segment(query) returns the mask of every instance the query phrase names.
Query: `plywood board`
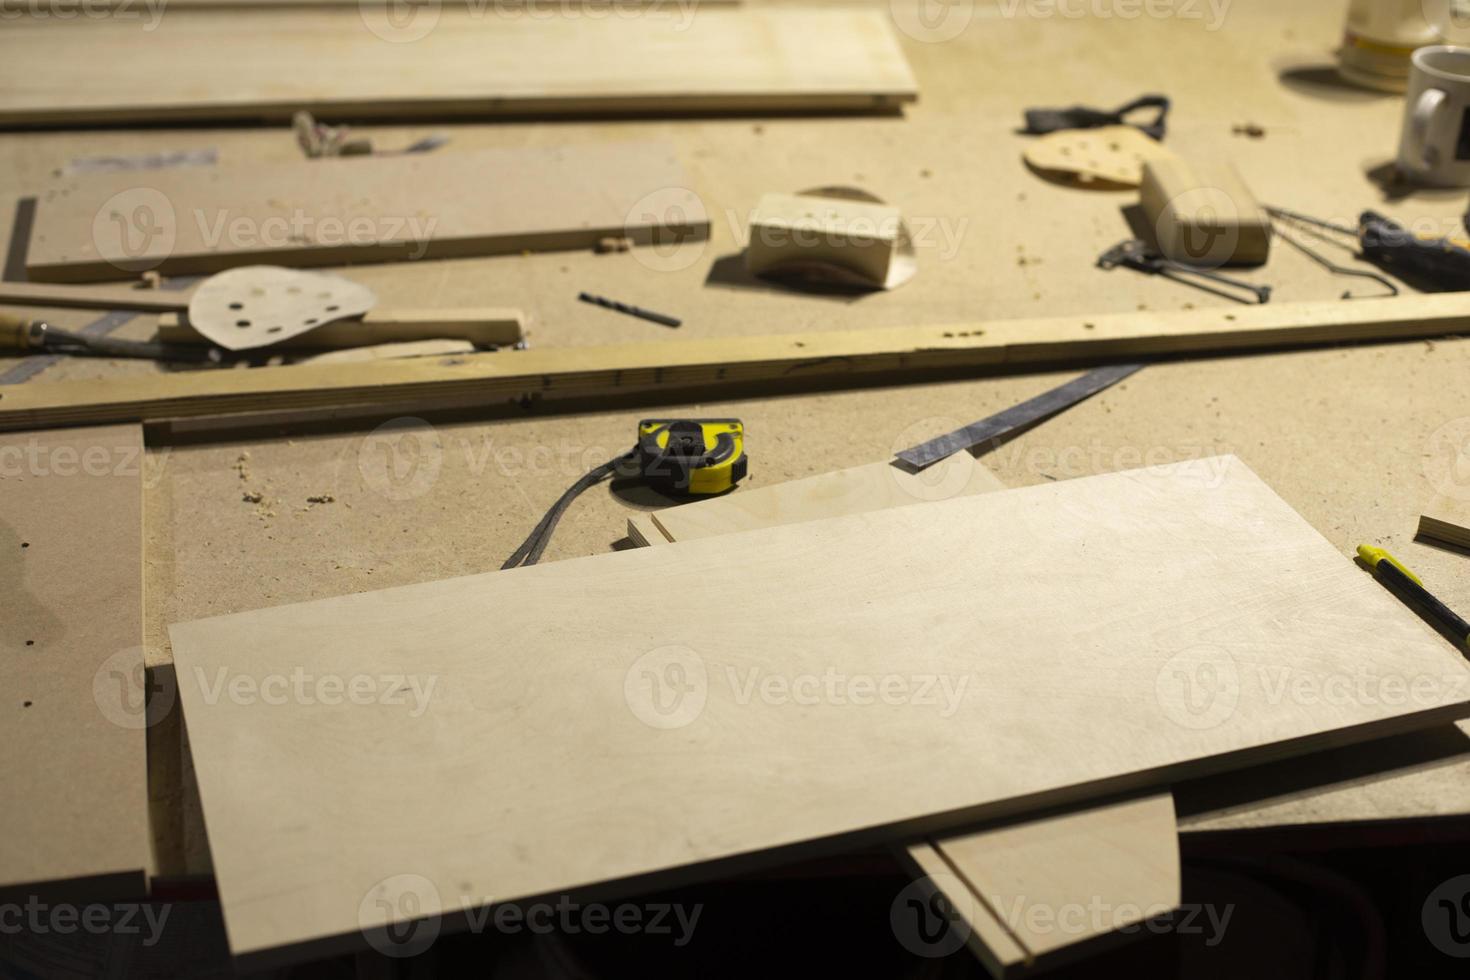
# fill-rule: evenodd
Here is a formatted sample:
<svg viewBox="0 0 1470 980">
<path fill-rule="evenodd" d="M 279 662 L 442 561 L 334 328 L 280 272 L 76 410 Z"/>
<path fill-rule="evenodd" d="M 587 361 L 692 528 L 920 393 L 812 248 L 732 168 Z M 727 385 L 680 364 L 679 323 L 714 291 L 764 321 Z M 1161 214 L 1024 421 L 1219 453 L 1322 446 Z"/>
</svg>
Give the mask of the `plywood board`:
<svg viewBox="0 0 1470 980">
<path fill-rule="evenodd" d="M 173 626 L 172 645 L 233 950 L 244 955 L 386 927 L 410 873 L 422 915 L 597 885 L 641 886 L 814 851 L 930 833 L 1437 723 L 1470 713 L 1465 660 L 1315 532 L 1235 458 L 1222 457 L 1168 468 L 1135 471 L 263 610 Z M 1301 697 L 1302 688 L 1358 673 L 1369 655 L 1377 676 L 1438 678 L 1411 699 Z M 677 594 L 691 608 L 740 608 L 716 630 L 691 630 L 683 617 L 628 615 L 651 595 Z M 313 679 L 290 692 L 297 670 Z"/>
<path fill-rule="evenodd" d="M 906 863 L 944 895 L 966 942 L 995 977 L 1001 977 L 1044 960 L 1050 962 L 1077 946 L 1139 921 L 1129 910 L 1171 910 L 1179 906 L 1181 891 L 1173 796 L 1166 791 L 1079 809 L 1033 822 L 1024 820 L 999 829 L 937 837 L 905 846 Z M 869 464 L 760 488 L 740 488 L 734 493 L 629 519 L 629 536 L 640 547 L 873 511 L 925 501 L 1004 490 L 1005 486 L 986 466 L 962 451 L 916 474 L 887 463 Z M 1056 912 L 1067 909 L 1066 922 L 1059 922 Z"/>
<path fill-rule="evenodd" d="M 916 475 L 883 462 L 831 472 L 761 488 L 741 488 L 732 494 L 664 509 L 649 517 L 668 541 L 687 541 L 734 532 L 786 525 L 832 517 L 864 513 L 928 501 L 1006 489 L 1003 483 L 970 455 L 961 452 Z"/>
<path fill-rule="evenodd" d="M 338 10 L 275 10 L 268 19 L 247 11 L 171 11 L 146 33 L 149 57 L 137 58 L 138 19 L 14 20 L 0 36 L 0 125 L 102 123 L 168 120 L 288 119 L 299 108 L 330 118 L 492 117 L 576 113 L 877 109 L 912 101 L 918 90 L 884 9 L 712 9 L 677 5 L 637 11 L 602 10 L 600 16 L 528 14 L 483 7 L 466 10 L 432 4 L 407 12 L 369 5 Z M 53 69 L 62 62 L 72 67 L 63 78 Z"/>
<path fill-rule="evenodd" d="M 142 434 L 137 426 L 0 437 L 0 730 L 0 800 L 0 894 L 65 895 L 92 900 L 143 895 L 149 858 L 142 631 Z"/>
<path fill-rule="evenodd" d="M 251 264 L 302 266 L 487 255 L 523 251 L 590 247 L 607 235 L 625 236 L 637 243 L 705 238 L 709 220 L 668 142 L 629 141 L 569 146 L 305 160 L 267 166 L 188 168 L 150 173 L 87 174 L 59 177 L 39 197 L 27 261 L 27 275 L 35 281 L 73 282 L 124 278 L 150 268 L 166 275 L 205 273 Z"/>
<path fill-rule="evenodd" d="M 1352 302 L 1307 303 L 997 321 L 949 325 L 813 332 L 506 352 L 474 358 L 430 359 L 328 368 L 303 366 L 32 385 L 0 396 L 0 429 L 247 413 L 335 411 L 363 408 L 396 414 L 501 403 L 526 396 L 582 396 L 666 389 L 699 390 L 702 398 L 720 386 L 776 381 L 797 385 L 824 379 L 1024 364 L 1065 363 L 1156 354 L 1235 350 L 1361 340 L 1426 337 L 1470 331 L 1470 315 L 1458 294 L 1434 294 Z"/>
<path fill-rule="evenodd" d="M 964 939 L 994 976 L 1002 976 L 1130 923 L 1083 920 L 1038 937 L 1023 933 L 1026 919 L 1017 925 L 1010 914 L 1027 895 L 1050 908 L 1090 907 L 1093 896 L 1106 895 L 1137 908 L 1176 907 L 1181 898 L 1172 794 L 1165 792 L 1079 810 L 1039 822 L 1033 836 L 1023 821 L 1000 830 L 947 836 L 910 844 L 904 849 L 908 865 L 945 896 L 953 913 L 963 919 Z M 629 538 L 643 546 L 868 512 L 925 501 L 1004 490 L 1004 484 L 972 456 L 960 452 L 916 475 L 885 462 L 860 466 L 693 503 L 629 519 Z"/>
</svg>

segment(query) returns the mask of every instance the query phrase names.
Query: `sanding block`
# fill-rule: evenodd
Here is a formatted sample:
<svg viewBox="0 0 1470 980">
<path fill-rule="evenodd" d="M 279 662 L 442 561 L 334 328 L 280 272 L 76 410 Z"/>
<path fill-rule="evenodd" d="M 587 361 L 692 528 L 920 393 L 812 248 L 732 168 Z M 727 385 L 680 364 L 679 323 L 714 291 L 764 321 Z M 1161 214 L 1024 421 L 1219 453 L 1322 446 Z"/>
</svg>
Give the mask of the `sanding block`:
<svg viewBox="0 0 1470 980">
<path fill-rule="evenodd" d="M 1263 265 L 1270 254 L 1271 220 L 1234 168 L 1227 164 L 1198 166 L 1177 157 L 1145 160 L 1139 200 L 1161 253 L 1170 260 L 1194 266 Z"/>
</svg>

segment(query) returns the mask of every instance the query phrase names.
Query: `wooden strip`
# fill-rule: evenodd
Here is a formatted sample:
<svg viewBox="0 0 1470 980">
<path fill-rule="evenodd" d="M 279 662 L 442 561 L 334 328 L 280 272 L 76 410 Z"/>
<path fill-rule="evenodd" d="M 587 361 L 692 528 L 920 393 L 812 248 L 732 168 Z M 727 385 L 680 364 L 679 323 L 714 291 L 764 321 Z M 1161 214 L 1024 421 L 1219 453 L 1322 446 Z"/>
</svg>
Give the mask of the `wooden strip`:
<svg viewBox="0 0 1470 980">
<path fill-rule="evenodd" d="M 449 361 L 430 359 L 331 368 L 302 366 L 23 386 L 0 394 L 0 430 L 234 414 L 366 408 L 389 414 L 499 404 L 526 396 L 591 396 L 665 388 L 712 389 L 726 385 L 779 382 L 795 385 L 837 377 L 1086 361 L 1167 353 L 1205 352 L 1446 335 L 1470 331 L 1470 312 L 1459 294 L 1434 294 L 1387 299 L 1067 317 L 942 326 L 797 333 L 768 336 L 504 352 Z"/>
<path fill-rule="evenodd" d="M 1463 549 L 1470 549 L 1470 502 L 1441 495 L 1420 517 L 1417 533 L 1418 537 Z"/>
<path fill-rule="evenodd" d="M 706 9 L 675 6 L 598 16 L 522 15 L 515 11 L 449 9 L 433 3 L 409 13 L 371 5 L 338 10 L 273 10 L 267 19 L 252 11 L 171 11 L 148 26 L 149 58 L 137 58 L 139 19 L 17 19 L 0 32 L 0 125 L 116 124 L 166 120 L 287 120 L 295 110 L 306 109 L 329 118 L 495 117 L 573 113 L 812 110 L 874 110 L 916 99 L 917 88 L 885 11 L 850 9 Z M 53 69 L 64 62 L 72 68 L 63 79 Z"/>
<path fill-rule="evenodd" d="M 39 283 L 0 282 L 0 305 L 35 307 L 182 313 L 187 312 L 189 293 L 182 291 L 117 287 L 85 287 Z"/>
<path fill-rule="evenodd" d="M 73 282 L 122 278 L 148 268 L 166 275 L 208 273 L 247 264 L 310 266 L 488 255 L 529 250 L 585 248 L 612 234 L 642 243 L 707 237 L 710 222 L 670 143 L 629 141 L 569 146 L 305 160 L 267 166 L 186 168 L 150 173 L 87 174 L 59 177 L 38 203 L 26 271 L 32 281 Z"/>
<path fill-rule="evenodd" d="M 511 346 L 524 337 L 524 314 L 516 308 L 482 308 L 396 309 L 370 311 L 359 320 L 337 321 L 293 337 L 277 346 L 292 349 L 336 349 L 435 339 L 460 339 L 483 345 Z M 203 337 L 173 314 L 165 314 L 158 319 L 157 340 L 171 343 L 200 344 L 206 342 Z"/>
<path fill-rule="evenodd" d="M 171 640 L 232 948 L 249 961 L 281 946 L 381 934 L 401 908 L 425 915 L 600 885 L 603 895 L 873 842 L 889 842 L 1432 725 L 1470 712 L 1470 663 L 1321 537 L 1232 456 L 462 578 L 174 625 Z M 1441 679 L 1410 698 L 1273 697 L 1284 677 L 1318 686 L 1358 674 L 1370 650 L 1374 677 Z M 678 594 L 689 608 L 739 610 L 714 628 L 691 631 L 685 617 L 627 617 L 649 594 Z M 1214 678 L 1206 697 L 1190 678 Z"/>
<path fill-rule="evenodd" d="M 142 633 L 142 434 L 136 425 L 0 437 L 0 693 L 0 743 L 4 756 L 0 779 L 0 893 L 101 900 L 142 896 L 149 859 Z"/>
<path fill-rule="evenodd" d="M 1048 966 L 1077 947 L 1139 920 L 1129 910 L 1177 908 L 1181 894 L 1173 795 L 1166 792 L 1088 807 L 1042 820 L 912 843 L 905 848 L 907 862 L 948 898 L 951 909 L 965 921 L 954 928 L 968 929 L 967 942 L 994 977 L 1003 977 L 1044 960 Z M 640 546 L 688 540 L 1002 490 L 1006 486 L 970 454 L 958 452 L 918 475 L 887 463 L 870 464 L 682 505 L 629 519 L 630 537 Z M 935 935 L 915 925 L 911 939 Z M 1067 922 L 1057 921 L 1062 909 Z"/>
</svg>

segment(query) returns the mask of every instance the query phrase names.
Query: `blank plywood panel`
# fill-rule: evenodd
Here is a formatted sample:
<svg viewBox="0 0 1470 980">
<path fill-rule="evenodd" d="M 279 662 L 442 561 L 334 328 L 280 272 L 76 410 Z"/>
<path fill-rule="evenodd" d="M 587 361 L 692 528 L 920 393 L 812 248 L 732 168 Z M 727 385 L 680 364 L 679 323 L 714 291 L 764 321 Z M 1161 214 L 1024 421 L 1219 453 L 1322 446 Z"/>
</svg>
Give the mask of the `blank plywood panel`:
<svg viewBox="0 0 1470 980">
<path fill-rule="evenodd" d="M 172 11 L 143 33 L 138 19 L 13 22 L 0 35 L 0 124 L 125 123 L 146 120 L 288 119 L 296 109 L 341 117 L 408 118 L 456 115 L 487 117 L 535 114 L 678 111 L 851 110 L 894 106 L 916 98 L 916 85 L 884 10 L 824 9 L 704 9 L 668 6 L 642 11 L 563 12 L 559 17 L 488 9 L 455 10 L 430 3 L 407 14 L 390 6 L 331 10 L 275 10 L 267 18 L 251 12 Z M 53 66 L 70 65 L 63 77 Z M 144 43 L 149 57 L 135 56 Z"/>
<path fill-rule="evenodd" d="M 148 861 L 142 630 L 142 436 L 136 425 L 0 437 L 0 695 L 0 741 L 5 757 L 0 777 L 0 893 L 62 895 L 93 900 L 142 895 Z"/>
<path fill-rule="evenodd" d="M 1334 549 L 1236 459 L 1117 474 L 288 606 L 173 626 L 172 642 L 232 948 L 242 956 L 387 926 L 409 874 L 422 915 L 615 882 L 629 888 L 824 848 L 890 841 L 1428 725 L 1466 714 L 1464 659 Z M 1360 670 L 1369 655 L 1378 676 L 1442 678 L 1410 700 L 1275 697 L 1282 679 L 1320 685 Z M 691 630 L 683 617 L 627 615 L 659 594 L 678 594 L 689 608 L 741 608 L 716 630 Z M 258 697 L 298 670 L 329 682 L 279 704 Z"/>
<path fill-rule="evenodd" d="M 32 280 L 73 281 L 126 278 L 131 270 L 153 269 L 167 275 L 203 273 L 252 264 L 301 266 L 488 255 L 514 251 L 589 247 L 607 235 L 624 235 L 641 244 L 703 238 L 708 234 L 708 219 L 669 143 L 633 141 L 588 145 L 314 160 L 254 167 L 187 168 L 144 175 L 129 173 L 62 177 L 40 196 L 26 265 Z"/>
<path fill-rule="evenodd" d="M 951 909 L 963 919 L 967 943 L 997 978 L 1044 960 L 1049 964 L 1071 953 L 1075 947 L 1137 922 L 1144 910 L 1173 910 L 1182 901 L 1173 795 L 1163 791 L 1124 801 L 1085 806 L 1068 813 L 967 834 L 953 834 L 907 845 L 903 853 L 909 865 L 943 893 Z M 879 510 L 924 501 L 1003 490 L 1006 486 L 982 463 L 962 451 L 916 475 L 887 463 L 868 464 L 692 503 L 629 519 L 629 535 L 640 545 L 659 544 Z M 1095 909 L 1100 901 L 1108 906 L 1109 916 L 1069 917 L 1065 926 L 1055 923 L 1055 909 Z M 1042 927 L 1031 909 L 1052 910 L 1051 926 Z M 1140 910 L 1131 918 L 1110 914 L 1117 909 Z"/>
</svg>

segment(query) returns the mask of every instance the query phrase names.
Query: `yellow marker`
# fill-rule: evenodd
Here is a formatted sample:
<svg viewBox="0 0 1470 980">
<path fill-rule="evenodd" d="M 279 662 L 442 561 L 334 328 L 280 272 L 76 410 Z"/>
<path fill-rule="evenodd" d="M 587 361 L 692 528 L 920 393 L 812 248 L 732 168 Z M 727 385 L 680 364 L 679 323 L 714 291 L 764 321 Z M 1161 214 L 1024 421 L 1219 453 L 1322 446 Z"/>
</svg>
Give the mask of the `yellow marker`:
<svg viewBox="0 0 1470 980">
<path fill-rule="evenodd" d="M 1462 646 L 1470 647 L 1470 624 L 1427 591 L 1420 579 L 1384 549 L 1361 544 L 1357 550 L 1358 557 L 1372 569 L 1376 577 L 1402 600 L 1419 610 L 1439 629 Z"/>
</svg>

